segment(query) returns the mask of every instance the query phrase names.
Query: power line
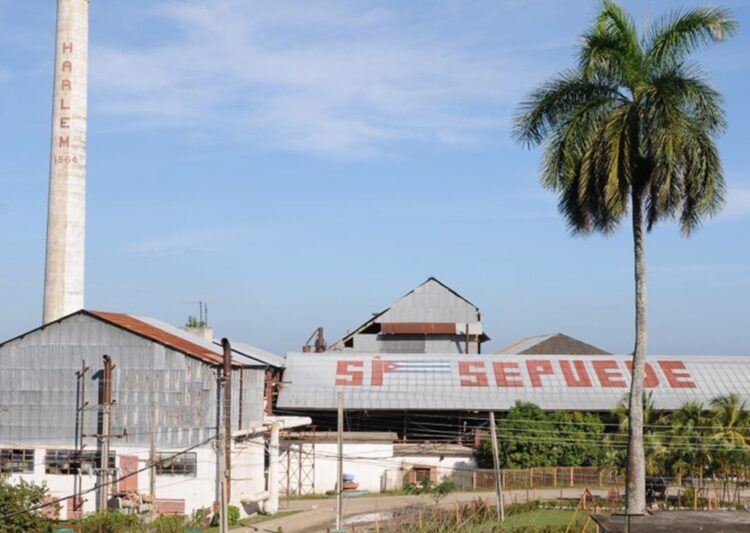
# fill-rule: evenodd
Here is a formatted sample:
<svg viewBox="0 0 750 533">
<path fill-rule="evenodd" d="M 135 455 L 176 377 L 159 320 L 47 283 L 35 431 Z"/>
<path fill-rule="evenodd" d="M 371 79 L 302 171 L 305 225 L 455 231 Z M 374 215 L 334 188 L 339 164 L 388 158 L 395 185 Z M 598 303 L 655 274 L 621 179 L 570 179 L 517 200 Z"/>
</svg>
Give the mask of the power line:
<svg viewBox="0 0 750 533">
<path fill-rule="evenodd" d="M 166 463 L 179 456 L 187 453 L 214 440 L 218 436 L 213 436 L 207 439 L 182 450 L 168 457 L 161 459 L 153 464 L 148 464 L 144 467 L 124 475 L 116 479 L 109 480 L 105 483 L 96 484 L 91 488 L 79 493 L 67 496 L 50 501 L 21 510 L 6 514 L 1 519 L 6 520 L 14 516 L 36 511 L 52 505 L 56 505 L 74 497 L 80 497 L 84 495 L 98 490 L 109 485 L 115 484 L 123 480 L 138 474 L 162 463 Z"/>
</svg>

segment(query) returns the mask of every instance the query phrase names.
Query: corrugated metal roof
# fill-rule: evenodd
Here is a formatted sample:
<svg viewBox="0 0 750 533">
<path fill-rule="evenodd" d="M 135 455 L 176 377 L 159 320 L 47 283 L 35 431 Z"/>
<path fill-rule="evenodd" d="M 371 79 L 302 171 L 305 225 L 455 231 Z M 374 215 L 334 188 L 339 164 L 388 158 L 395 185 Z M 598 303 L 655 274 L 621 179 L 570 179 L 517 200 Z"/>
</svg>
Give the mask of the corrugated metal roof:
<svg viewBox="0 0 750 533">
<path fill-rule="evenodd" d="M 512 355 L 374 354 L 330 353 L 322 354 L 288 354 L 282 389 L 277 404 L 282 409 L 335 409 L 337 392 L 344 392 L 345 409 L 366 410 L 435 410 L 468 411 L 507 410 L 517 401 L 531 402 L 549 410 L 587 410 L 604 411 L 613 409 L 629 390 L 629 356 L 553 355 L 519 358 Z M 656 408 L 678 409 L 687 401 L 697 401 L 707 404 L 715 397 L 735 393 L 750 403 L 750 357 L 704 356 L 650 356 L 647 371 L 647 390 L 652 390 Z"/>
<path fill-rule="evenodd" d="M 222 353 L 214 349 L 213 345 L 189 333 L 152 319 L 143 319 L 121 313 L 97 311 L 85 311 L 93 316 L 149 339 L 211 364 L 216 365 L 221 364 L 223 360 Z"/>
<path fill-rule="evenodd" d="M 552 337 L 555 334 L 543 335 L 533 336 L 517 340 L 496 351 L 497 354 L 518 354 L 531 347 Z"/>
<path fill-rule="evenodd" d="M 518 340 L 502 348 L 494 353 L 501 354 L 563 354 L 586 355 L 608 355 L 611 353 L 562 333 L 553 333 L 553 334 L 534 336 Z"/>
<path fill-rule="evenodd" d="M 410 291 L 386 309 L 375 315 L 353 331 L 342 338 L 339 342 L 343 343 L 375 323 L 380 324 L 405 323 L 442 323 L 463 324 L 480 322 L 479 311 L 478 307 L 434 277 L 430 277 L 416 288 Z M 482 332 L 482 341 L 490 340 L 488 336 Z"/>
<path fill-rule="evenodd" d="M 220 365 L 223 361 L 223 351 L 220 342 L 210 342 L 187 331 L 153 318 L 147 317 L 138 317 L 123 313 L 89 310 L 82 310 L 59 319 L 53 323 L 61 322 L 72 316 L 82 314 L 92 317 L 173 349 L 212 365 Z M 242 342 L 231 342 L 233 365 L 244 366 L 265 366 L 284 367 L 284 358 Z M 32 332 L 50 326 L 48 324 L 23 334 L 18 337 L 25 336 Z M 14 339 L 0 343 L 1 346 Z"/>
<path fill-rule="evenodd" d="M 236 360 L 243 362 L 242 359 L 249 359 L 248 364 L 252 364 L 254 362 L 276 367 L 281 368 L 285 366 L 285 358 L 246 343 L 232 340 L 229 341 Z M 220 345 L 220 342 L 215 340 L 214 343 Z"/>
</svg>

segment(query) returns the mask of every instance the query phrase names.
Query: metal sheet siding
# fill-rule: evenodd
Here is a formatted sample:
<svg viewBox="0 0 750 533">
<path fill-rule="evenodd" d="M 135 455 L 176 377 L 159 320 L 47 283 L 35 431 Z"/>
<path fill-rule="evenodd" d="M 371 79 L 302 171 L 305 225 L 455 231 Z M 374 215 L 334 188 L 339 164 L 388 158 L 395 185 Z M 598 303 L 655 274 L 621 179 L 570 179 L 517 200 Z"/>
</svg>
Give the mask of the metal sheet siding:
<svg viewBox="0 0 750 533">
<path fill-rule="evenodd" d="M 376 320 L 381 323 L 416 322 L 437 322 L 470 323 L 477 321 L 477 309 L 472 305 L 449 290 L 436 281 L 430 280 L 395 303 Z"/>
<path fill-rule="evenodd" d="M 0 443 L 22 443 L 73 447 L 75 433 L 77 386 L 76 375 L 84 359 L 90 368 L 86 376 L 86 399 L 91 407 L 86 413 L 84 433 L 96 434 L 98 397 L 103 354 L 109 354 L 115 366 L 113 377 L 113 397 L 117 403 L 112 409 L 112 434 L 120 433 L 127 428 L 128 438 L 117 443 L 130 446 L 147 446 L 150 439 L 152 402 L 157 406 L 157 446 L 177 448 L 193 444 L 215 434 L 216 418 L 217 382 L 214 368 L 199 360 L 81 313 L 0 346 Z M 245 369 L 244 420 L 261 420 L 263 407 L 263 369 Z M 233 372 L 234 428 L 238 419 L 239 385 L 238 370 Z"/>
<path fill-rule="evenodd" d="M 516 356 L 433 354 L 423 355 L 386 354 L 328 353 L 324 354 L 289 354 L 281 392 L 277 404 L 280 409 L 336 409 L 336 392 L 344 392 L 346 409 L 393 410 L 507 410 L 517 401 L 532 402 L 547 410 L 612 410 L 628 391 L 629 379 L 626 363 L 631 360 L 630 356 L 600 356 L 543 355 L 520 359 Z M 656 408 L 677 409 L 689 400 L 696 400 L 706 405 L 717 396 L 735 393 L 750 403 L 750 357 L 688 356 L 649 356 L 649 362 L 659 385 L 651 388 Z M 588 386 L 570 386 L 562 370 L 561 361 L 580 361 L 590 381 Z M 513 378 L 522 381 L 522 387 L 501 386 L 493 370 L 496 363 L 508 363 L 519 372 Z M 675 378 L 662 365 L 682 364 L 692 387 L 674 387 L 669 380 Z M 537 375 L 534 386 L 527 365 L 547 360 L 550 372 Z M 459 363 L 472 362 L 472 371 L 481 373 L 485 380 L 480 386 L 472 385 L 477 379 L 459 371 Z M 617 365 L 611 371 L 618 385 L 605 385 L 606 379 L 601 377 L 600 363 Z M 388 365 L 378 381 L 376 377 L 377 365 Z"/>
</svg>

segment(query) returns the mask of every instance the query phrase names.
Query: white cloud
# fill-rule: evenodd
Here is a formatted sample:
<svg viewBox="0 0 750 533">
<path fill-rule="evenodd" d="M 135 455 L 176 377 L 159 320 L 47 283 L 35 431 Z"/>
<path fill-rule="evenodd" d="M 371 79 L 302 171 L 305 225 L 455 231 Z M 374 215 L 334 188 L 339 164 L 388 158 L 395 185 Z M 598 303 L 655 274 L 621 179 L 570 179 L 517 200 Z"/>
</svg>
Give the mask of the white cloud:
<svg viewBox="0 0 750 533">
<path fill-rule="evenodd" d="M 155 12 L 180 31 L 179 37 L 157 47 L 137 50 L 117 47 L 97 47 L 93 50 L 91 74 L 97 109 L 142 123 L 221 131 L 259 143 L 311 152 L 356 155 L 372 153 L 390 143 L 413 140 L 446 143 L 472 143 L 481 135 L 507 127 L 507 111 L 500 108 L 514 104 L 539 76 L 511 49 L 502 57 L 474 45 L 465 45 L 437 26 L 412 24 L 386 9 L 365 9 L 343 2 L 322 2 L 315 5 L 237 0 L 194 0 L 168 4 Z"/>
</svg>

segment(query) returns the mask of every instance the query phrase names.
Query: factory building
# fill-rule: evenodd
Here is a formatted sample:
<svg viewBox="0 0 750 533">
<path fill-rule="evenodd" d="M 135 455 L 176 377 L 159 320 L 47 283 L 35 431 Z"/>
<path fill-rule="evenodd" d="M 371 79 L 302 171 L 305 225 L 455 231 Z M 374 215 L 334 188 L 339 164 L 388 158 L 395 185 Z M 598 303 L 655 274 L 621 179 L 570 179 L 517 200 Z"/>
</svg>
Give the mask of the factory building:
<svg viewBox="0 0 750 533">
<path fill-rule="evenodd" d="M 546 410 L 610 411 L 626 396 L 630 386 L 631 355 L 612 355 L 605 350 L 561 333 L 524 338 L 512 343 L 493 354 L 481 354 L 481 344 L 488 338 L 482 328 L 479 309 L 433 277 L 343 338 L 331 351 L 320 353 L 288 353 L 281 388 L 276 404 L 276 413 L 310 416 L 317 432 L 291 432 L 282 439 L 282 463 L 286 460 L 288 484 L 281 489 L 293 494 L 304 493 L 312 486 L 319 490 L 327 478 L 318 465 L 328 460 L 328 439 L 335 428 L 338 393 L 342 393 L 350 454 L 355 457 L 379 457 L 380 461 L 350 461 L 345 468 L 359 473 L 361 486 L 393 489 L 400 483 L 429 476 L 451 475 L 452 471 L 473 468 L 473 448 L 487 429 L 487 412 L 505 412 L 517 402 L 531 402 Z M 656 408 L 672 410 L 691 400 L 707 405 L 716 397 L 734 393 L 750 403 L 750 357 L 690 356 L 649 356 L 646 368 L 645 388 L 650 391 Z"/>
<path fill-rule="evenodd" d="M 385 310 L 378 313 L 334 344 L 332 350 L 356 353 L 396 353 L 413 354 L 436 353 L 476 354 L 481 352 L 481 344 L 489 340 L 482 327 L 481 317 L 478 307 L 434 277 L 430 277 L 423 283 L 405 295 Z"/>
<path fill-rule="evenodd" d="M 67 518 L 97 510 L 105 500 L 110 508 L 130 508 L 144 513 L 154 504 L 159 513 L 190 513 L 199 508 L 211 508 L 217 498 L 217 438 L 220 412 L 223 347 L 156 320 L 115 313 L 81 310 L 0 344 L 0 471 L 14 478 L 48 485 L 51 499 L 62 499 L 59 517 Z M 264 505 L 273 510 L 275 503 L 268 500 L 275 493 L 266 484 L 265 447 L 270 427 L 278 429 L 291 421 L 267 416 L 266 392 L 284 359 L 240 343 L 231 353 L 231 502 L 249 513 Z M 105 489 L 95 487 L 109 482 Z"/>
</svg>

